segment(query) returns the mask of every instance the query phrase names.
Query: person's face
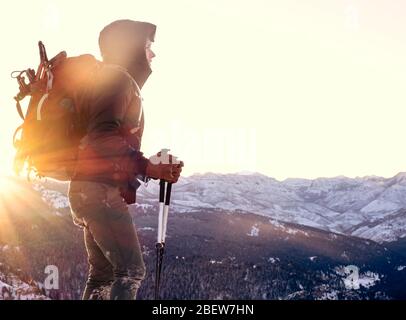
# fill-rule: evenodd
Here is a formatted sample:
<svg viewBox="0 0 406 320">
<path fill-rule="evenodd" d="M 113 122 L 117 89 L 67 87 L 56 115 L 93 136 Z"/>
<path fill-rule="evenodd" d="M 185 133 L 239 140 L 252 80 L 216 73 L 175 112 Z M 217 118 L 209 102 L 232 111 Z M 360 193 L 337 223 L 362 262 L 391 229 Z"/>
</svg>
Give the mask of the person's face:
<svg viewBox="0 0 406 320">
<path fill-rule="evenodd" d="M 155 54 L 152 50 L 151 48 L 152 42 L 151 43 L 150 39 L 147 39 L 146 45 L 145 47 L 146 53 L 146 57 L 149 64 L 150 66 L 152 61 L 152 60 L 155 56 Z"/>
</svg>

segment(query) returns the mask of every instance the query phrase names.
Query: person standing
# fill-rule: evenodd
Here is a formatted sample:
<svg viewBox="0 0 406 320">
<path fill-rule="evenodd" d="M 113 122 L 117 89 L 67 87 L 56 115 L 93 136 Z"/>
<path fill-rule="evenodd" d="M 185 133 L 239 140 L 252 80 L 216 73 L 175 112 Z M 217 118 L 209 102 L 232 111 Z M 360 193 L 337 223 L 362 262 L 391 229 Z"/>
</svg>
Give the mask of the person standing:
<svg viewBox="0 0 406 320">
<path fill-rule="evenodd" d="M 105 27 L 101 32 L 99 38 L 99 45 L 103 61 L 94 73 L 95 80 L 85 94 L 84 103 L 79 116 L 81 123 L 85 123 L 86 133 L 80 144 L 77 164 L 74 176 L 69 186 L 69 201 L 74 222 L 83 228 L 89 266 L 89 273 L 82 299 L 96 299 L 129 300 L 136 299 L 137 292 L 145 275 L 146 270 L 138 237 L 127 206 L 136 201 L 136 190 L 139 185 L 138 178 L 147 179 L 162 179 L 175 184 L 178 180 L 184 164 L 180 162 L 162 161 L 158 163 L 145 157 L 140 150 L 144 124 L 144 113 L 142 107 L 141 90 L 151 73 L 151 63 L 155 55 L 151 47 L 155 37 L 156 26 L 152 23 L 129 20 L 117 20 Z"/>
</svg>

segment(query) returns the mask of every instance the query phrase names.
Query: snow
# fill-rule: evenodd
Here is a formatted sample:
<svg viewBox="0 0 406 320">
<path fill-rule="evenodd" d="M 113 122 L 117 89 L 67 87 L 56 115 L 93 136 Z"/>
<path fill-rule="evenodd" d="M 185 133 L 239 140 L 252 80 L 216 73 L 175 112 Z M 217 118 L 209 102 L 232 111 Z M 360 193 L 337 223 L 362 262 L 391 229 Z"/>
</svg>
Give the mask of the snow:
<svg viewBox="0 0 406 320">
<path fill-rule="evenodd" d="M 39 293 L 39 289 L 37 287 L 31 286 L 24 282 L 19 279 L 18 277 L 11 273 L 7 274 L 7 276 L 0 272 L 0 300 L 6 299 L 19 300 L 49 300 L 48 298 Z"/>
<path fill-rule="evenodd" d="M 300 230 L 290 229 L 292 228 L 287 228 L 286 232 L 289 234 L 293 234 L 294 235 L 298 233 L 299 231 Z"/>
<path fill-rule="evenodd" d="M 143 228 L 138 228 L 139 231 L 155 231 L 155 229 L 151 227 L 141 227 Z"/>
<path fill-rule="evenodd" d="M 360 237 L 381 243 L 395 241 L 406 236 L 406 180 L 403 173 L 389 179 L 372 176 L 358 177 L 353 179 L 341 176 L 331 178 L 305 179 L 292 178 L 281 181 L 256 173 L 243 172 L 235 174 L 217 174 L 213 173 L 192 175 L 188 177 L 182 177 L 173 189 L 171 210 L 186 213 L 200 212 L 206 209 L 225 210 L 231 214 L 235 212 L 243 212 L 252 213 L 271 218 L 275 227 L 279 227 L 291 235 L 298 235 L 297 229 L 285 227 L 282 223 L 293 223 L 312 227 L 336 233 Z M 137 193 L 138 203 L 133 206 L 146 210 L 156 204 L 159 187 L 158 183 L 152 181 L 147 186 L 142 185 Z M 70 206 L 66 196 L 57 191 L 47 189 L 38 183 L 33 186 L 41 195 L 45 202 L 62 214 L 59 210 Z M 252 227 L 247 236 L 257 236 L 257 227 Z"/>
<path fill-rule="evenodd" d="M 379 274 L 371 271 L 367 271 L 363 273 L 361 273 L 359 268 L 353 264 L 349 266 L 339 266 L 335 268 L 335 272 L 342 277 L 343 282 L 347 290 L 358 290 L 362 287 L 369 288 L 375 285 L 381 280 Z"/>
<path fill-rule="evenodd" d="M 397 186 L 391 179 L 380 178 L 371 176 L 352 179 L 344 177 L 326 178 L 321 178 L 313 180 L 303 179 L 287 179 L 281 182 L 269 177 L 252 175 L 223 175 L 209 174 L 188 177 L 184 179 L 184 185 L 174 190 L 175 196 L 178 189 L 178 198 L 193 199 L 197 202 L 204 203 L 204 207 L 210 206 L 229 210 L 239 210 L 264 215 L 280 221 L 300 224 L 338 233 L 363 237 L 377 242 L 392 241 L 406 235 L 406 218 L 402 216 L 403 223 L 395 223 L 401 227 L 390 229 L 382 225 L 394 219 L 393 213 L 397 210 L 406 209 L 406 188 L 402 185 Z M 363 233 L 357 230 L 369 225 L 369 232 Z"/>
<path fill-rule="evenodd" d="M 332 233 L 329 234 L 329 239 L 334 240 L 336 240 L 338 237 L 336 234 Z"/>
<path fill-rule="evenodd" d="M 179 256 L 174 257 L 178 260 L 178 259 L 185 260 L 185 257 L 183 256 L 181 257 Z"/>
<path fill-rule="evenodd" d="M 56 209 L 60 209 L 69 208 L 69 200 L 67 196 L 57 191 L 53 190 L 48 190 L 38 183 L 34 184 L 33 189 L 40 193 L 43 201 L 53 208 Z M 54 213 L 58 214 L 58 210 Z"/>
<path fill-rule="evenodd" d="M 134 203 L 136 204 L 131 205 L 137 208 L 148 209 L 153 207 L 153 205 L 141 203 L 142 204 L 138 203 Z"/>
<path fill-rule="evenodd" d="M 0 281 L 0 292 L 2 288 L 3 290 L 3 287 L 7 287 L 5 288 L 10 289 L 13 288 L 9 285 L 4 283 L 5 282 Z"/>
<path fill-rule="evenodd" d="M 301 234 L 307 237 L 309 237 L 309 234 L 306 232 L 302 230 L 291 228 L 286 226 L 282 223 L 276 220 L 274 220 L 270 219 L 269 221 L 272 225 L 278 229 L 281 229 L 282 231 L 292 235 Z"/>
<path fill-rule="evenodd" d="M 329 292 L 323 292 L 322 296 L 317 300 L 338 300 L 338 293 L 340 293 L 336 290 L 333 290 Z"/>
<path fill-rule="evenodd" d="M 251 227 L 251 231 L 248 233 L 247 234 L 248 236 L 253 237 L 257 237 L 259 236 L 259 232 L 260 230 L 257 225 L 255 225 Z"/>
<path fill-rule="evenodd" d="M 277 228 L 283 228 L 281 229 L 285 228 L 283 224 L 276 220 L 270 219 L 269 222 L 270 223 Z"/>
<path fill-rule="evenodd" d="M 366 288 L 369 288 L 375 285 L 376 283 L 376 282 L 380 281 L 380 278 L 378 274 L 369 271 L 364 274 L 360 275 L 359 281 L 359 285 Z"/>
<path fill-rule="evenodd" d="M 395 241 L 405 236 L 406 230 L 406 220 L 404 215 L 400 216 L 390 217 L 388 220 L 384 220 L 380 223 L 370 226 L 364 226 L 359 228 L 351 234 L 352 235 L 373 240 L 380 243 L 387 242 Z"/>
<path fill-rule="evenodd" d="M 360 212 L 365 213 L 372 213 L 384 211 L 389 212 L 397 210 L 401 208 L 401 204 L 393 203 L 386 201 L 382 199 L 378 199 L 371 202 L 360 210 Z"/>
<path fill-rule="evenodd" d="M 224 262 L 220 261 L 217 261 L 213 259 L 208 262 L 211 264 L 221 264 Z"/>
</svg>

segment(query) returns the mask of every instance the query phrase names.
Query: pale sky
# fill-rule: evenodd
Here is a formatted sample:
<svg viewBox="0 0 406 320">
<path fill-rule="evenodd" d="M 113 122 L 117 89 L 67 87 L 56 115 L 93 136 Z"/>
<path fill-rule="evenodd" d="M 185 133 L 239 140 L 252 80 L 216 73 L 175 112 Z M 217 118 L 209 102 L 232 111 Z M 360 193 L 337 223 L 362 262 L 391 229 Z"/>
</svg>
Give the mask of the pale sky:
<svg viewBox="0 0 406 320">
<path fill-rule="evenodd" d="M 3 3 L 0 13 L 1 46 L 0 77 L 1 94 L 0 99 L 0 172 L 10 172 L 13 153 L 10 137 L 20 122 L 12 97 L 17 93 L 17 83 L 9 77 L 10 72 L 30 67 L 36 69 L 39 61 L 37 45 L 38 40 L 44 41 L 50 58 L 63 49 L 71 56 L 87 53 L 99 56 L 97 41 L 99 32 L 107 23 L 124 18 L 152 22 L 158 26 L 153 49 L 157 55 L 153 63 L 153 72 L 143 90 L 146 124 L 142 149 L 148 156 L 167 146 L 185 162 L 185 173 L 257 171 L 281 180 L 290 177 L 312 178 L 344 175 L 350 177 L 373 175 L 388 177 L 406 169 L 406 2 L 402 0 L 224 0 L 72 1 L 25 0 Z"/>
</svg>

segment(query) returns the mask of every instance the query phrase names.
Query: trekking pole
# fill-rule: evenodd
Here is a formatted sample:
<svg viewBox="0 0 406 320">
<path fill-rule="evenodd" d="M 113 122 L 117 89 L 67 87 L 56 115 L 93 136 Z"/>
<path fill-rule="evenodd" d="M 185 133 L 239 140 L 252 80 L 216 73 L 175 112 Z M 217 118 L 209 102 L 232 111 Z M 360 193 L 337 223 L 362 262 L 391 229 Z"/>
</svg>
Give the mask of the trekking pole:
<svg viewBox="0 0 406 320">
<path fill-rule="evenodd" d="M 167 183 L 161 179 L 160 182 L 159 205 L 158 226 L 158 233 L 156 247 L 156 265 L 155 288 L 155 300 L 159 299 L 160 287 L 160 283 L 162 267 L 162 263 L 164 254 L 167 225 L 169 209 L 172 183 Z M 165 184 L 166 186 L 166 193 L 165 190 Z"/>
<path fill-rule="evenodd" d="M 156 246 L 156 264 L 155 287 L 155 300 L 159 299 L 159 294 L 160 276 L 162 257 L 163 255 L 161 252 L 163 246 L 162 245 L 161 238 L 162 234 L 163 212 L 164 208 L 165 188 L 165 182 L 164 180 L 160 180 L 159 203 L 158 226 L 158 232 Z"/>
</svg>

